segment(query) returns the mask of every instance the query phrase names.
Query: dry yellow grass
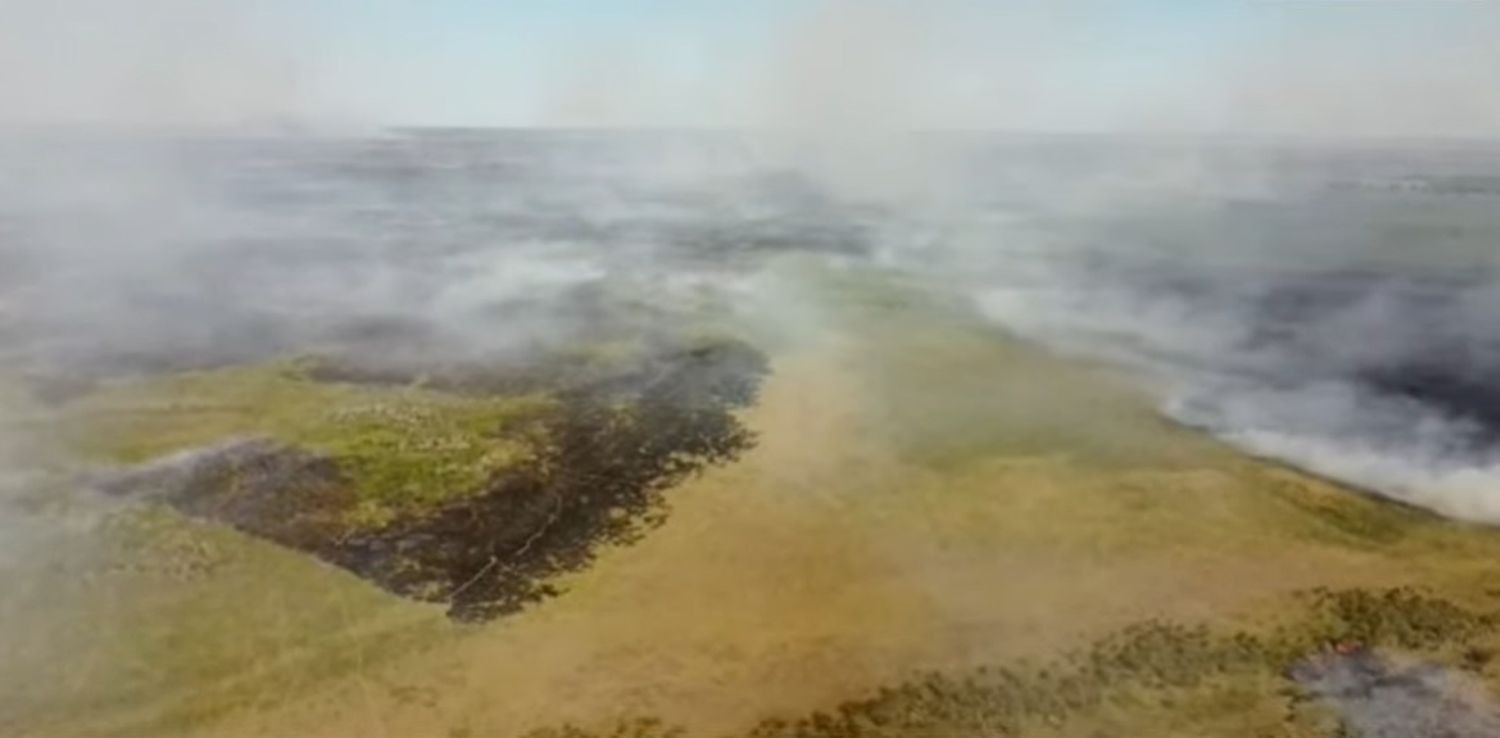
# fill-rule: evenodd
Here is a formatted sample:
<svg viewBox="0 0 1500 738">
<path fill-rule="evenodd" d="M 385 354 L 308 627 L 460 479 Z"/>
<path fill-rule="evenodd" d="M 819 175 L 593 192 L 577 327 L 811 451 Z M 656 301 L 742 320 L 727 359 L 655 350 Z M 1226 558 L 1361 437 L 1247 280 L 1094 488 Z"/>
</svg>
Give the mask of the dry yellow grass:
<svg viewBox="0 0 1500 738">
<path fill-rule="evenodd" d="M 221 719 L 171 722 L 193 706 L 135 704 L 135 729 L 158 735 L 175 726 L 203 736 L 504 736 L 565 722 L 606 726 L 633 716 L 655 715 L 696 735 L 738 734 L 766 717 L 802 715 L 929 669 L 952 670 L 1054 656 L 1134 622 L 1156 617 L 1185 622 L 1265 623 L 1287 611 L 1290 593 L 1311 587 L 1423 585 L 1453 598 L 1481 599 L 1486 572 L 1500 553 L 1500 538 L 1488 530 L 1456 524 L 1366 498 L 1321 480 L 1252 459 L 1156 417 L 1148 399 L 1098 370 L 1056 360 L 938 310 L 919 310 L 902 301 L 865 300 L 856 311 L 833 308 L 839 336 L 780 356 L 758 406 L 744 417 L 762 441 L 736 464 L 711 470 L 670 493 L 672 512 L 665 525 L 634 546 L 609 551 L 590 569 L 562 581 L 567 594 L 513 617 L 425 641 L 422 647 L 352 666 L 341 675 L 289 690 L 269 679 L 229 701 L 207 681 L 202 690 Z M 1075 724 L 1038 728 L 1058 737 L 1160 728 L 1153 735 L 1248 735 L 1275 712 L 1264 685 L 1213 682 L 1164 704 L 1145 697 L 1136 708 L 1114 706 Z M 381 639 L 330 630 L 348 648 L 382 651 Z M 266 626 L 237 620 L 219 636 L 239 638 Z"/>
</svg>

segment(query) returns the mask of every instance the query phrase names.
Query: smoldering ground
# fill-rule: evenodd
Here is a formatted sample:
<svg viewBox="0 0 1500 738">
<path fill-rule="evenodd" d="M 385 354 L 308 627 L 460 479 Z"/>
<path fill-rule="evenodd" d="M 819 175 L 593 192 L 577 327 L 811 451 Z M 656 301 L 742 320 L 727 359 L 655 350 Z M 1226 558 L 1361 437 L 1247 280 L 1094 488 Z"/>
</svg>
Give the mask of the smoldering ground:
<svg viewBox="0 0 1500 738">
<path fill-rule="evenodd" d="M 1454 188 L 1453 182 L 1485 181 L 1497 168 L 1496 150 L 1477 143 L 1464 148 L 1392 145 L 1378 152 L 1353 148 L 1239 147 L 1185 154 L 1196 163 L 1195 191 L 1190 195 L 1148 178 L 1132 189 L 1119 179 L 1106 182 L 1113 195 L 1088 202 L 1011 208 L 1012 220 L 955 256 L 981 308 L 1011 329 L 1057 347 L 1123 363 L 1154 381 L 1167 413 L 1246 448 L 1452 515 L 1495 521 L 1497 394 L 1493 386 L 1497 341 L 1491 318 L 1495 305 L 1493 192 L 1480 187 Z M 1115 155 L 1083 154 L 1096 163 L 1079 171 L 1080 191 L 1103 174 L 1130 171 L 1107 163 Z M 1183 160 L 1183 148 L 1132 160 L 1147 173 Z M 989 259 L 984 277 L 975 268 Z"/>
<path fill-rule="evenodd" d="M 1345 653 L 1329 652 L 1312 656 L 1298 663 L 1291 669 L 1290 676 L 1314 697 L 1329 702 L 1338 710 L 1347 729 L 1367 738 L 1465 738 L 1495 735 L 1500 729 L 1500 713 L 1481 687 L 1467 682 L 1466 675 L 1433 664 L 1399 663 L 1367 649 L 1359 648 Z"/>
</svg>

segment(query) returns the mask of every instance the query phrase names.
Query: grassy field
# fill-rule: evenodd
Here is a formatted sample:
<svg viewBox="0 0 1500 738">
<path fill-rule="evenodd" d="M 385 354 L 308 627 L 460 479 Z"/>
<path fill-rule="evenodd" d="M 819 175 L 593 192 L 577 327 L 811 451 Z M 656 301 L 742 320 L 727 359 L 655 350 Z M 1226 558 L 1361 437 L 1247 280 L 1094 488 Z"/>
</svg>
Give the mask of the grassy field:
<svg viewBox="0 0 1500 738">
<path fill-rule="evenodd" d="M 401 736 L 619 735 L 760 735 L 1319 736 L 1336 735 L 1337 717 L 1299 697 L 1281 672 L 1292 657 L 1343 637 L 1422 654 L 1500 685 L 1500 667 L 1482 656 L 1500 645 L 1492 622 L 1500 601 L 1492 576 L 1500 535 L 1379 500 L 1237 451 L 1159 418 L 1150 398 L 1104 369 L 1063 361 L 1009 339 L 920 289 L 875 276 L 823 273 L 804 278 L 798 294 L 824 328 L 782 343 L 758 404 L 743 414 L 760 443 L 735 463 L 710 469 L 669 492 L 666 522 L 634 545 L 606 550 L 590 568 L 562 578 L 563 596 L 483 626 L 449 625 L 432 609 L 385 596 L 341 572 L 219 528 L 140 512 L 119 536 L 130 555 L 98 554 L 100 560 L 179 562 L 101 576 L 94 584 L 42 580 L 33 596 L 64 616 L 48 627 L 101 631 L 64 657 L 47 659 L 42 637 L 27 663 L 47 662 L 59 678 L 36 681 L 27 709 L 50 709 L 49 720 L 13 721 L 24 735 Z M 239 411 L 205 410 L 206 423 L 146 435 L 194 443 L 205 436 L 264 429 Z M 305 397 L 266 417 L 300 441 L 316 443 L 322 426 L 299 418 L 328 398 Z M 128 445 L 108 451 L 122 458 L 149 454 Z M 214 395 L 211 380 L 187 395 Z M 71 702 L 43 692 L 66 686 Z"/>
<path fill-rule="evenodd" d="M 86 457 L 124 464 L 144 462 L 180 450 L 211 445 L 249 436 L 263 436 L 335 459 L 362 499 L 349 512 L 353 524 L 371 527 L 440 503 L 453 495 L 473 492 L 494 475 L 533 458 L 532 439 L 513 431 L 549 408 L 548 398 L 539 394 L 512 396 L 462 396 L 416 386 L 376 386 L 311 380 L 294 360 L 122 382 L 95 391 L 65 405 L 58 425 L 68 445 Z"/>
</svg>

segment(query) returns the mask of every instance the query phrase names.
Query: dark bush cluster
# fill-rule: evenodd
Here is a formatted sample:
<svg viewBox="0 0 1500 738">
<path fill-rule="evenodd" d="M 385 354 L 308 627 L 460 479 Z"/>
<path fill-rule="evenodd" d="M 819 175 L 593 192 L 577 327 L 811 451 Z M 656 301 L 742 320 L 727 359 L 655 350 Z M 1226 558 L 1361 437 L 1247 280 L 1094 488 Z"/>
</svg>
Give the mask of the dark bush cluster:
<svg viewBox="0 0 1500 738">
<path fill-rule="evenodd" d="M 687 735 L 681 728 L 667 725 L 658 719 L 647 717 L 629 720 L 620 723 L 605 733 L 592 732 L 573 725 L 543 728 L 526 733 L 522 738 L 683 738 Z"/>
<path fill-rule="evenodd" d="M 775 720 L 764 722 L 751 734 L 756 738 L 883 738 L 889 736 L 1015 736 L 1028 722 L 1060 722 L 1076 712 L 1093 708 L 1110 699 L 1114 690 L 1126 687 L 1157 689 L 1193 687 L 1214 676 L 1233 671 L 1265 667 L 1267 650 L 1257 638 L 1243 634 L 1227 636 L 1206 629 L 1148 620 L 1100 640 L 1087 650 L 1041 668 L 981 668 L 961 677 L 933 673 L 894 688 L 886 688 L 869 698 L 845 703 L 832 713 L 818 713 L 796 721 Z"/>
<path fill-rule="evenodd" d="M 1055 724 L 1106 703 L 1134 699 L 1142 689 L 1160 692 L 1195 688 L 1218 676 L 1258 674 L 1284 678 L 1291 664 L 1340 644 L 1420 650 L 1464 642 L 1495 629 L 1497 618 L 1406 587 L 1381 591 L 1315 589 L 1304 595 L 1308 610 L 1294 623 L 1264 637 L 1243 631 L 1230 633 L 1154 620 L 1132 625 L 1101 639 L 1081 651 L 1042 666 L 984 667 L 959 675 L 932 672 L 864 698 L 800 718 L 765 720 L 751 731 L 750 738 L 993 738 L 1023 734 L 1028 725 Z M 595 734 L 582 731 L 533 734 L 527 738 L 651 738 L 679 735 L 649 722 L 655 733 Z M 1280 697 L 1289 701 L 1305 699 L 1290 680 Z"/>
<path fill-rule="evenodd" d="M 1360 589 L 1333 591 L 1321 588 L 1310 592 L 1315 613 L 1311 635 L 1326 641 L 1359 643 L 1368 646 L 1384 646 L 1415 650 L 1425 650 L 1462 642 L 1491 631 L 1500 623 L 1495 614 L 1474 612 L 1446 600 L 1427 595 L 1407 586 L 1376 592 Z"/>
</svg>

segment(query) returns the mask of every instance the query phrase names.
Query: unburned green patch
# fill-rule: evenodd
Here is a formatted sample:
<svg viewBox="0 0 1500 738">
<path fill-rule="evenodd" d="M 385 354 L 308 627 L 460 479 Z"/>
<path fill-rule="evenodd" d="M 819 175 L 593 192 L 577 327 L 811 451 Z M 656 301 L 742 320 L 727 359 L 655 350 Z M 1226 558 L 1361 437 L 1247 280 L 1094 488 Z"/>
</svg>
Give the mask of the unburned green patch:
<svg viewBox="0 0 1500 738">
<path fill-rule="evenodd" d="M 123 463 L 141 463 L 171 453 L 245 437 L 263 437 L 328 458 L 336 464 L 358 500 L 347 512 L 355 527 L 376 527 L 400 516 L 419 513 L 453 497 L 474 492 L 495 475 L 535 458 L 537 438 L 527 435 L 531 423 L 551 406 L 544 394 L 470 397 L 414 386 L 376 386 L 314 381 L 293 361 L 171 375 L 118 384 L 79 399 L 64 407 L 62 427 L 72 444 L 88 455 Z"/>
</svg>

